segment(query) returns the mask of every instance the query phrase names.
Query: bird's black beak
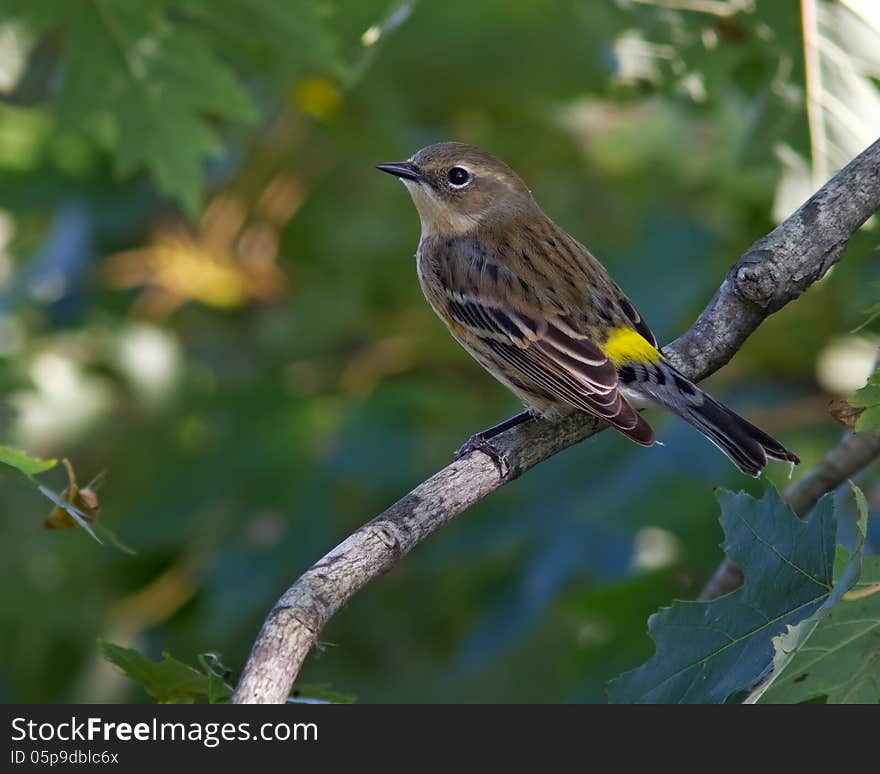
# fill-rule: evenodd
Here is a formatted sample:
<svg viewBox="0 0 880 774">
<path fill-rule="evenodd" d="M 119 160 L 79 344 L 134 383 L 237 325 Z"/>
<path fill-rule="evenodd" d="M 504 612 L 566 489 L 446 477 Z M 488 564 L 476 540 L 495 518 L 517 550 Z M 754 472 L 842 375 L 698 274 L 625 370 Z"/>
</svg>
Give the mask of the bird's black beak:
<svg viewBox="0 0 880 774">
<path fill-rule="evenodd" d="M 422 181 L 422 176 L 417 167 L 413 164 L 409 162 L 396 162 L 392 163 L 385 163 L 376 165 L 376 169 L 383 171 L 403 179 L 418 181 Z"/>
</svg>

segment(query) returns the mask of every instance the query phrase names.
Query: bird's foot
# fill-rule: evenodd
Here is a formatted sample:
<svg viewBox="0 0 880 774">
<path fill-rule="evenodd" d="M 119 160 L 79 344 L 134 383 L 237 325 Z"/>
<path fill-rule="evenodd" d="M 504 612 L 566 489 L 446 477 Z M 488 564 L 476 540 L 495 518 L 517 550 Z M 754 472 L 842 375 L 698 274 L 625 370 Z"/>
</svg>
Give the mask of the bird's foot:
<svg viewBox="0 0 880 774">
<path fill-rule="evenodd" d="M 504 453 L 491 441 L 504 432 L 531 419 L 531 415 L 527 410 L 492 427 L 471 436 L 469 440 L 459 448 L 453 459 L 457 460 L 474 451 L 479 451 L 490 457 L 495 464 L 502 478 L 506 477 L 510 471 L 510 466 Z"/>
<path fill-rule="evenodd" d="M 495 436 L 487 436 L 484 432 L 480 432 L 473 435 L 459 448 L 455 454 L 454 459 L 456 461 L 473 452 L 478 451 L 488 456 L 493 462 L 498 470 L 500 477 L 504 478 L 509 472 L 509 465 L 503 452 L 493 445 L 491 438 Z"/>
</svg>

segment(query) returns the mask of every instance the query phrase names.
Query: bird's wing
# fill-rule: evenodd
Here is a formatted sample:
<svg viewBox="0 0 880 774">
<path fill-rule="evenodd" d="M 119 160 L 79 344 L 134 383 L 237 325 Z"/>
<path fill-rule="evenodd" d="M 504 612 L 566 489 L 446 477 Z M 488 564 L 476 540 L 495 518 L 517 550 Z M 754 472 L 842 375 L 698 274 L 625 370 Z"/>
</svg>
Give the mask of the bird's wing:
<svg viewBox="0 0 880 774">
<path fill-rule="evenodd" d="M 622 310 L 633 325 L 634 329 L 656 349 L 660 351 L 656 337 L 646 322 L 629 299 L 620 291 L 618 302 Z"/>
<path fill-rule="evenodd" d="M 574 325 L 570 316 L 545 308 L 539 318 L 522 311 L 503 309 L 488 299 L 447 289 L 446 303 L 448 315 L 460 329 L 465 341 L 476 338 L 519 376 L 521 381 L 531 382 L 561 402 L 601 418 L 632 439 L 645 445 L 651 445 L 655 438 L 650 427 L 619 392 L 617 369 L 597 345 Z"/>
</svg>

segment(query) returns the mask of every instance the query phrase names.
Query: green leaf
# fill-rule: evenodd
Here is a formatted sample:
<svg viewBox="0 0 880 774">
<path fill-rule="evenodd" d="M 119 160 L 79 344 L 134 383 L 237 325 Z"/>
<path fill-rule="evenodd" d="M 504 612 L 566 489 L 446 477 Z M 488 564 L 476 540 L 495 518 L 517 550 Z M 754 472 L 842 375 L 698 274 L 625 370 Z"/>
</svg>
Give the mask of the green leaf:
<svg viewBox="0 0 880 774">
<path fill-rule="evenodd" d="M 221 132 L 227 122 L 252 123 L 259 117 L 236 69 L 255 72 L 287 91 L 292 78 L 321 69 L 342 78 L 347 73 L 334 39 L 328 33 L 318 4 L 312 0 L 281 2 L 277 0 L 143 0 L 122 3 L 117 0 L 83 0 L 74 4 L 43 0 L 21 3 L 0 0 L 0 20 L 14 20 L 25 25 L 33 37 L 57 29 L 61 46 L 58 91 L 53 106 L 62 126 L 86 131 L 114 153 L 117 171 L 122 175 L 148 170 L 160 191 L 178 200 L 192 216 L 199 212 L 203 179 L 203 163 L 222 151 Z"/>
<path fill-rule="evenodd" d="M 150 660 L 133 649 L 124 647 L 99 639 L 98 644 L 104 657 L 119 668 L 131 679 L 139 684 L 159 703 L 193 703 L 200 700 L 212 704 L 229 703 L 234 691 L 227 681 L 230 672 L 215 653 L 200 654 L 197 659 L 200 668 L 194 668 L 172 657 L 167 651 L 163 653 L 163 660 L 158 662 Z M 346 704 L 355 702 L 355 697 L 335 690 L 327 684 L 299 686 L 288 701 L 292 703 L 331 703 Z"/>
<path fill-rule="evenodd" d="M 862 432 L 873 428 L 880 427 L 880 370 L 870 376 L 865 386 L 856 391 L 849 401 L 850 405 L 856 408 L 863 408 L 864 410 L 857 418 L 854 428 L 856 432 Z"/>
<path fill-rule="evenodd" d="M 624 674 L 612 684 L 610 698 L 612 702 L 679 703 L 723 703 L 732 695 L 755 684 L 767 670 L 773 654 L 771 637 L 813 613 L 832 594 L 835 527 L 832 494 L 821 498 L 808 521 L 799 520 L 771 486 L 759 501 L 744 493 L 720 492 L 721 522 L 726 538 L 724 552 L 742 568 L 745 580 L 742 588 L 711 602 L 677 602 L 650 617 L 648 626 L 657 648 L 654 657 L 637 669 Z"/>
<path fill-rule="evenodd" d="M 146 658 L 133 649 L 123 647 L 100 639 L 98 644 L 104 657 L 119 668 L 130 678 L 139 684 L 159 703 L 192 703 L 198 699 L 212 699 L 214 703 L 228 701 L 232 693 L 230 688 L 212 672 L 203 673 L 171 657 L 168 652 L 164 652 L 162 661 L 156 662 Z"/>
<path fill-rule="evenodd" d="M 873 556 L 862 559 L 862 576 L 850 594 L 863 596 L 838 602 L 818 624 L 788 663 L 785 669 L 760 699 L 761 703 L 798 703 L 823 699 L 828 703 L 880 703 L 880 557 Z"/>
<path fill-rule="evenodd" d="M 202 671 L 208 678 L 208 689 L 207 700 L 209 704 L 228 703 L 232 696 L 232 688 L 226 681 L 230 673 L 221 660 L 219 654 L 213 653 L 205 653 L 197 655 L 197 661 Z"/>
<path fill-rule="evenodd" d="M 44 472 L 52 468 L 57 464 L 57 460 L 53 459 L 47 460 L 31 456 L 20 450 L 7 446 L 0 446 L 0 472 L 9 475 L 16 475 L 16 472 L 28 477 Z"/>
<path fill-rule="evenodd" d="M 880 427 L 880 406 L 872 406 L 859 415 L 854 426 L 855 432 L 863 432 L 875 428 Z"/>
<path fill-rule="evenodd" d="M 167 13 L 168 0 L 144 0 L 134 3 L 93 0 L 81 3 L 40 4 L 42 16 L 33 10 L 27 18 L 33 27 L 56 25 L 62 33 L 62 79 L 54 107 L 63 125 L 92 132 L 115 152 L 117 170 L 124 175 L 146 168 L 162 192 L 178 199 L 192 215 L 198 210 L 202 183 L 202 163 L 222 148 L 213 120 L 253 121 L 257 114 L 236 75 L 211 49 L 207 40 L 196 30 L 181 24 Z"/>
<path fill-rule="evenodd" d="M 880 404 L 880 386 L 873 384 L 869 384 L 864 387 L 859 389 L 853 396 L 849 403 L 855 407 L 870 408 L 874 408 Z"/>
<path fill-rule="evenodd" d="M 117 3 L 110 0 L 93 0 L 84 8 L 71 6 L 63 23 L 64 79 L 55 107 L 62 121 L 70 126 L 98 129 L 116 153 L 118 171 L 125 175 L 146 167 L 161 191 L 178 199 L 192 215 L 199 209 L 203 161 L 219 152 L 221 144 L 210 117 L 249 122 L 257 116 L 250 101 L 232 70 L 212 52 L 206 40 L 197 32 L 170 19 L 162 2 Z"/>
<path fill-rule="evenodd" d="M 820 608 L 810 616 L 796 625 L 791 626 L 783 633 L 773 639 L 774 652 L 771 674 L 745 699 L 744 703 L 754 703 L 767 700 L 762 698 L 780 677 L 786 674 L 793 661 L 807 646 L 807 642 L 833 611 L 833 609 L 853 586 L 859 578 L 861 572 L 862 554 L 866 537 L 868 510 L 867 502 L 861 490 L 850 481 L 859 516 L 856 525 L 856 533 L 853 552 L 848 556 L 845 548 L 838 546 L 835 561 L 835 584 L 832 592 Z"/>
<path fill-rule="evenodd" d="M 844 549 L 839 548 L 837 584 L 847 592 L 836 596 L 833 606 L 826 605 L 797 627 L 775 639 L 774 671 L 769 680 L 748 698 L 765 703 L 797 703 L 822 699 L 829 703 L 880 703 L 880 557 L 862 557 L 869 505 L 860 489 L 851 484 L 859 513 L 853 554 L 847 558 Z"/>
</svg>

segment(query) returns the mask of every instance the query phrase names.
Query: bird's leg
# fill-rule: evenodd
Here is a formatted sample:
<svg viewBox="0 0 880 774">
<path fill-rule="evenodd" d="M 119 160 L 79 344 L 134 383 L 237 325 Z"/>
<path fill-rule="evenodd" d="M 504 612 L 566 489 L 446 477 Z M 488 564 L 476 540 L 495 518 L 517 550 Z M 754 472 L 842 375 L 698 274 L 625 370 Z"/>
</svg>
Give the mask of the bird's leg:
<svg viewBox="0 0 880 774">
<path fill-rule="evenodd" d="M 470 437 L 468 441 L 459 448 L 455 455 L 456 460 L 473 451 L 480 451 L 486 454 L 494 461 L 502 476 L 506 475 L 507 464 L 502 455 L 491 443 L 491 439 L 510 429 L 526 422 L 532 419 L 532 413 L 526 410 Z"/>
</svg>

